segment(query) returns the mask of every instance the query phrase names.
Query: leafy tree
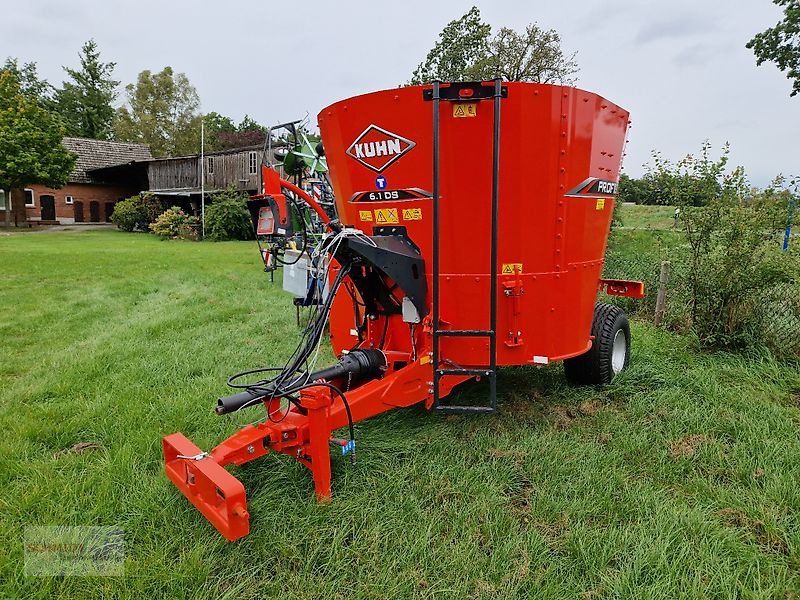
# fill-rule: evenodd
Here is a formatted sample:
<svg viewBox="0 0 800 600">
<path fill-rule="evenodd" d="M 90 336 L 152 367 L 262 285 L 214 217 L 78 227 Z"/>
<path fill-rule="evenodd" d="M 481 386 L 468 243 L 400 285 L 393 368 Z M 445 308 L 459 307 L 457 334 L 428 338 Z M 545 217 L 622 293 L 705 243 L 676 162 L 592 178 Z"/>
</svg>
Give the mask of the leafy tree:
<svg viewBox="0 0 800 600">
<path fill-rule="evenodd" d="M 415 70 L 409 83 L 413 85 L 427 83 L 436 79 L 444 81 L 484 80 L 500 77 L 509 81 L 529 81 L 543 83 L 574 84 L 578 69 L 574 54 L 566 56 L 561 48 L 560 35 L 554 30 L 544 30 L 534 23 L 527 26 L 523 33 L 504 27 L 491 36 L 491 26 L 481 20 L 480 11 L 473 6 L 464 16 L 449 23 L 439 35 L 439 39 L 424 61 Z"/>
<path fill-rule="evenodd" d="M 265 142 L 267 134 L 267 128 L 258 123 L 247 114 L 238 125 L 233 132 L 221 132 L 218 137 L 221 145 L 223 149 L 257 145 L 261 145 Z"/>
<path fill-rule="evenodd" d="M 221 136 L 236 134 L 236 125 L 231 118 L 220 114 L 216 112 L 211 112 L 203 116 L 203 120 L 205 133 L 205 147 L 208 151 L 212 151 L 224 149 L 225 147 L 221 139 Z"/>
<path fill-rule="evenodd" d="M 482 21 L 479 9 L 473 6 L 468 12 L 461 17 L 448 23 L 439 35 L 439 39 L 421 64 L 415 70 L 409 84 L 416 85 L 436 80 L 449 81 L 458 81 L 468 79 L 467 70 L 486 57 L 488 50 L 488 41 L 492 27 Z"/>
<path fill-rule="evenodd" d="M 199 151 L 200 143 L 200 117 L 198 110 L 200 102 L 197 92 L 184 73 L 174 73 L 172 68 L 167 66 L 161 72 L 153 74 L 150 70 L 142 71 L 138 76 L 136 84 L 126 85 L 127 105 L 119 108 L 115 115 L 113 125 L 114 136 L 117 140 L 148 144 L 154 156 L 160 157 L 192 154 Z"/>
<path fill-rule="evenodd" d="M 779 69 L 786 73 L 787 78 L 793 82 L 793 87 L 790 95 L 794 96 L 800 93 L 800 0 L 773 0 L 774 4 L 783 8 L 784 18 L 774 26 L 756 35 L 747 43 L 746 47 L 753 50 L 757 60 L 757 66 L 767 61 L 774 62 Z"/>
<path fill-rule="evenodd" d="M 66 183 L 75 163 L 76 156 L 68 151 L 62 144 L 64 129 L 59 119 L 40 105 L 39 100 L 35 95 L 24 93 L 19 79 L 13 70 L 3 68 L 0 72 L 0 188 L 9 190 L 15 223 L 26 220 L 23 189 L 26 184 L 39 183 L 56 188 L 61 187 Z M 10 211 L 6 211 L 6 225 L 10 223 Z"/>
<path fill-rule="evenodd" d="M 55 106 L 53 86 L 45 80 L 39 78 L 36 63 L 31 62 L 20 65 L 19 61 L 15 58 L 7 58 L 0 70 L 9 72 L 15 77 L 19 84 L 20 92 L 26 96 L 35 98 L 38 103 L 46 110 L 51 111 Z"/>
<path fill-rule="evenodd" d="M 527 26 L 523 34 L 509 28 L 501 28 L 489 41 L 486 55 L 478 60 L 472 67 L 467 69 L 469 79 L 486 80 L 498 77 L 508 81 L 527 81 L 541 83 L 550 83 L 571 85 L 575 83 L 578 69 L 574 53 L 568 56 L 562 51 L 560 35 L 554 29 L 544 30 L 534 23 Z"/>
<path fill-rule="evenodd" d="M 59 111 L 65 123 L 67 135 L 105 140 L 111 137 L 114 112 L 112 104 L 116 98 L 119 82 L 111 78 L 116 64 L 100 62 L 100 53 L 94 40 L 89 40 L 83 45 L 80 55 L 81 68 L 77 70 L 63 67 L 71 80 L 64 82 L 61 89 L 55 93 Z"/>
</svg>

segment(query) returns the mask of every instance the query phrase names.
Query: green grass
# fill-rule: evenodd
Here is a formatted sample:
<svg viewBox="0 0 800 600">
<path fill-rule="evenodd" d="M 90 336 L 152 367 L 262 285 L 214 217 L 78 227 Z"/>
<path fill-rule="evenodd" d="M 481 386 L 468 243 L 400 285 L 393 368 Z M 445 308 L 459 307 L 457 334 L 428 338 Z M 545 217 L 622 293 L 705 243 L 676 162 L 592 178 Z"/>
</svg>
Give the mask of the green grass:
<svg viewBox="0 0 800 600">
<path fill-rule="evenodd" d="M 207 449 L 246 423 L 246 415 L 217 418 L 210 409 L 231 371 L 282 362 L 298 334 L 290 301 L 260 270 L 252 244 L 160 242 L 152 236 L 103 232 L 0 236 L 0 407 L 0 540 L 0 596 L 27 598 L 355 598 L 420 597 L 443 598 L 793 598 L 800 592 L 800 372 L 762 358 L 698 354 L 685 339 L 634 321 L 634 353 L 631 367 L 607 389 L 571 388 L 564 384 L 561 367 L 508 369 L 501 374 L 499 415 L 488 417 L 440 417 L 418 407 L 395 411 L 357 425 L 359 464 L 334 457 L 334 503 L 316 505 L 308 472 L 286 456 L 270 456 L 235 471 L 247 487 L 253 533 L 236 544 L 227 544 L 165 479 L 161 460 L 160 436 L 179 430 Z M 22 539 L 26 525 L 117 525 L 126 531 L 125 578 L 25 578 Z M 68 450 L 81 441 L 98 445 L 80 454 Z"/>
<path fill-rule="evenodd" d="M 619 208 L 622 221 L 622 226 L 626 228 L 647 229 L 672 229 L 674 226 L 674 213 L 675 207 L 671 206 L 641 205 L 632 205 L 624 204 Z"/>
</svg>

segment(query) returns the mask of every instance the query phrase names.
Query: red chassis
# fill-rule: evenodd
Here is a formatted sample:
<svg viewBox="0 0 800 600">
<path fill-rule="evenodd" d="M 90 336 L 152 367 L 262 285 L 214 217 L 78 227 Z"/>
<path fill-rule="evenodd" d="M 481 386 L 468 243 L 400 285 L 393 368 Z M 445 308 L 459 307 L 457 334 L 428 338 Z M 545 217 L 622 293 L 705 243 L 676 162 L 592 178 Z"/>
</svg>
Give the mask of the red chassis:
<svg viewBox="0 0 800 600">
<path fill-rule="evenodd" d="M 321 385 L 302 391 L 300 397 L 301 409 L 291 405 L 285 417 L 277 423 L 268 421 L 246 426 L 208 453 L 204 452 L 179 432 L 163 437 L 163 444 L 167 475 L 176 486 L 228 541 L 233 541 L 249 534 L 249 518 L 244 485 L 224 469 L 225 464 L 241 465 L 274 451 L 292 456 L 311 470 L 318 501 L 325 502 L 331 498 L 331 477 L 330 454 L 331 432 L 348 425 L 348 420 L 343 404 L 329 388 Z M 360 421 L 386 411 L 425 401 L 428 408 L 432 402 L 431 386 L 432 370 L 429 354 L 420 354 L 420 359 L 397 370 L 391 370 L 392 363 L 408 361 L 409 354 L 388 351 L 388 371 L 382 379 L 371 380 L 347 393 L 353 421 Z M 263 403 L 269 412 L 281 411 L 278 399 Z M 463 379 L 454 377 L 450 387 Z"/>
</svg>

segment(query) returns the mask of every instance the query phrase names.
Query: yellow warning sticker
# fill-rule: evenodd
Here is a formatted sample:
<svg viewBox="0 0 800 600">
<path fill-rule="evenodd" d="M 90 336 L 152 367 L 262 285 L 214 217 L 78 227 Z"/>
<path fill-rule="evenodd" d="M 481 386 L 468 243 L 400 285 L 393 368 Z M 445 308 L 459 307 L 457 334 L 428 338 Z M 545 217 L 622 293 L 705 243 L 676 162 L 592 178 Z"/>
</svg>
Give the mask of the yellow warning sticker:
<svg viewBox="0 0 800 600">
<path fill-rule="evenodd" d="M 453 117 L 459 118 L 476 117 L 477 115 L 477 102 L 455 102 L 453 105 Z"/>
<path fill-rule="evenodd" d="M 517 272 L 522 273 L 523 269 L 523 263 L 503 263 L 502 268 L 502 274 L 514 274 Z"/>
<path fill-rule="evenodd" d="M 421 208 L 410 208 L 408 209 L 403 209 L 402 214 L 403 220 L 407 221 L 414 220 L 422 220 L 422 212 Z"/>
<path fill-rule="evenodd" d="M 374 212 L 375 218 L 375 222 L 379 224 L 399 224 L 398 212 L 398 208 L 383 208 L 381 209 L 376 209 Z"/>
<path fill-rule="evenodd" d="M 367 210 L 363 210 L 359 211 L 359 216 L 360 220 L 365 221 L 371 221 L 373 220 L 373 216 L 371 211 Z"/>
<path fill-rule="evenodd" d="M 597 198 L 596 201 L 596 210 L 603 210 L 605 205 L 605 199 L 603 198 Z"/>
</svg>

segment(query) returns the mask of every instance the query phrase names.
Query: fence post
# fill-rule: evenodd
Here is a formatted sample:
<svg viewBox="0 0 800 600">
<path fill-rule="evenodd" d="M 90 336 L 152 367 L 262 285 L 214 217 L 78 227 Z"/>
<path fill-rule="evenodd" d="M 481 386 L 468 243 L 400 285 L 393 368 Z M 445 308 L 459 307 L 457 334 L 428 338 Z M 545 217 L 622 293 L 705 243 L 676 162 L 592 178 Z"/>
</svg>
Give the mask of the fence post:
<svg viewBox="0 0 800 600">
<path fill-rule="evenodd" d="M 660 269 L 659 284 L 655 307 L 654 322 L 655 325 L 660 325 L 664 317 L 666 306 L 666 294 L 670 271 L 670 261 L 662 261 Z"/>
</svg>

